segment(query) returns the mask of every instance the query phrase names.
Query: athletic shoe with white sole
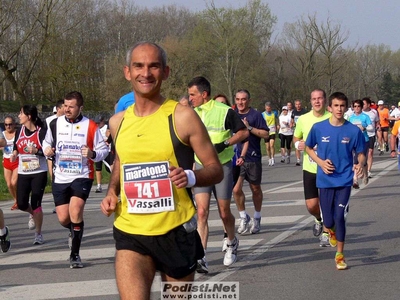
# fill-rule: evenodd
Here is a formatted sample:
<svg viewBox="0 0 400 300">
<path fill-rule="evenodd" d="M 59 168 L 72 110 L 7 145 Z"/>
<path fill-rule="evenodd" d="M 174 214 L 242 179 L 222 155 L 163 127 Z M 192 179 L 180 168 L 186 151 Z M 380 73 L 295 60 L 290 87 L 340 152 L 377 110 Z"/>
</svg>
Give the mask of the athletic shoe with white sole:
<svg viewBox="0 0 400 300">
<path fill-rule="evenodd" d="M 196 268 L 197 273 L 202 273 L 207 274 L 208 272 L 208 265 L 207 261 L 205 257 L 202 257 L 204 258 L 198 260 L 197 263 L 197 270 Z"/>
<path fill-rule="evenodd" d="M 323 229 L 323 225 L 322 221 L 318 221 L 317 219 L 314 219 L 315 222 L 313 226 L 313 235 L 316 236 L 316 237 L 321 235 Z"/>
<path fill-rule="evenodd" d="M 250 222 L 251 220 L 249 215 L 247 214 L 246 213 L 246 218 L 241 218 L 240 224 L 237 231 L 239 234 L 243 234 L 248 232 L 250 229 Z"/>
<path fill-rule="evenodd" d="M 253 234 L 259 233 L 261 228 L 260 225 L 261 227 L 261 217 L 259 218 L 252 218 L 251 223 L 251 227 L 250 232 Z"/>
<path fill-rule="evenodd" d="M 11 246 L 10 237 L 9 227 L 8 229 L 7 225 L 5 228 L 6 232 L 6 234 L 2 236 L 0 236 L 0 249 L 2 253 L 7 253 Z"/>
<path fill-rule="evenodd" d="M 236 236 L 232 243 L 227 245 L 227 249 L 224 258 L 223 263 L 225 266 L 229 266 L 236 262 L 237 260 L 237 250 L 239 245 L 239 241 Z"/>
<path fill-rule="evenodd" d="M 35 236 L 33 244 L 36 245 L 41 245 L 45 242 L 44 241 L 42 234 L 35 234 Z"/>
<path fill-rule="evenodd" d="M 83 263 L 82 265 L 81 259 L 79 255 L 71 255 L 70 258 L 70 267 L 71 269 L 76 268 L 83 268 Z"/>
</svg>

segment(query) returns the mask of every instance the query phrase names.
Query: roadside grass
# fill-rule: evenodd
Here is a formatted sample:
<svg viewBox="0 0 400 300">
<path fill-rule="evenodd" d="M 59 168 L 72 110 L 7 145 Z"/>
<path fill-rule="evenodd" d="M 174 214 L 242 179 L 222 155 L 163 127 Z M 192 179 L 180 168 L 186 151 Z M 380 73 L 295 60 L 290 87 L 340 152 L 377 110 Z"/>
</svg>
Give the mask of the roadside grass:
<svg viewBox="0 0 400 300">
<path fill-rule="evenodd" d="M 12 200 L 12 198 L 8 191 L 8 190 L 4 177 L 4 170 L 2 166 L 0 169 L 0 201 Z M 104 167 L 103 166 L 102 175 L 102 184 L 108 184 L 110 177 L 110 173 L 106 172 Z M 48 176 L 48 181 L 47 185 L 45 189 L 45 193 L 51 193 L 52 189 L 51 188 L 50 179 Z M 96 180 L 94 180 L 94 185 L 96 184 Z"/>
</svg>

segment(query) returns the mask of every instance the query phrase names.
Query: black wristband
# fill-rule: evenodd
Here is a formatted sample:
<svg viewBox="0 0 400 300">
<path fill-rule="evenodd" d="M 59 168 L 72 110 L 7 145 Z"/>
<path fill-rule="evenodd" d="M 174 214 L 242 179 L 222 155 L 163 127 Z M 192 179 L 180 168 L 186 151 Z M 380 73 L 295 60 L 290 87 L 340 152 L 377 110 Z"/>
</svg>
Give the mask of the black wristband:
<svg viewBox="0 0 400 300">
<path fill-rule="evenodd" d="M 92 151 L 92 155 L 91 159 L 94 160 L 95 159 L 97 154 L 96 151 Z"/>
</svg>

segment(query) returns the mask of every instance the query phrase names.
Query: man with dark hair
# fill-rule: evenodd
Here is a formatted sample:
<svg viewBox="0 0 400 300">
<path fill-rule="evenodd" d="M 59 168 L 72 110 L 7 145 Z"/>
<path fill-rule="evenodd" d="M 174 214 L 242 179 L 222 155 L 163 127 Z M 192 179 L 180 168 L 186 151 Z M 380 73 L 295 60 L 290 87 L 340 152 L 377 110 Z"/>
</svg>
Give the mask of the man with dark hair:
<svg viewBox="0 0 400 300">
<path fill-rule="evenodd" d="M 363 168 L 365 160 L 365 156 L 363 153 L 365 145 L 365 138 L 361 130 L 356 126 L 345 120 L 344 113 L 348 106 L 348 101 L 347 96 L 340 92 L 335 92 L 329 98 L 329 106 L 332 114 L 330 118 L 314 124 L 309 133 L 306 142 L 306 151 L 312 160 L 318 164 L 316 185 L 320 189 L 321 199 L 320 203 L 323 216 L 324 224 L 329 232 L 329 242 L 332 247 L 337 247 L 337 251 L 335 257 L 335 262 L 337 270 L 345 270 L 347 267 L 343 253 L 346 231 L 346 217 L 348 213 L 350 196 L 355 172 L 360 178 L 363 174 Z M 353 151 L 357 156 L 358 164 L 353 165 Z M 318 152 L 314 151 L 317 146 Z"/>
<path fill-rule="evenodd" d="M 372 102 L 370 98 L 369 97 L 365 97 L 362 99 L 363 103 L 363 112 L 368 115 L 370 119 L 372 124 L 372 127 L 369 131 L 367 128 L 367 132 L 369 139 L 368 151 L 367 160 L 367 170 L 368 178 L 372 177 L 371 172 L 373 161 L 373 157 L 376 139 L 376 132 L 379 127 L 380 127 L 379 120 L 379 115 L 377 111 L 371 107 Z"/>
<path fill-rule="evenodd" d="M 188 92 L 190 101 L 192 105 L 204 124 L 218 154 L 219 160 L 223 167 L 224 175 L 224 179 L 218 184 L 206 187 L 198 187 L 194 188 L 198 219 L 198 231 L 201 238 L 203 246 L 206 252 L 209 231 L 208 226 L 208 220 L 211 192 L 214 191 L 217 200 L 218 210 L 225 230 L 226 236 L 223 241 L 223 250 L 225 254 L 223 262 L 224 266 L 231 266 L 237 259 L 237 252 L 239 241 L 235 235 L 235 220 L 230 208 L 233 184 L 232 165 L 232 159 L 234 155 L 233 145 L 238 143 L 247 138 L 249 134 L 245 126 L 235 111 L 225 104 L 218 102 L 211 98 L 211 86 L 208 80 L 203 77 L 195 77 L 188 83 Z M 198 263 L 197 271 L 200 273 L 208 273 L 208 267 L 205 255 Z M 196 155 L 195 160 L 195 169 L 198 170 L 204 168 Z M 244 156 L 239 158 L 243 160 Z"/>
<path fill-rule="evenodd" d="M 81 93 L 75 91 L 67 94 L 64 100 L 64 108 L 65 116 L 54 119 L 50 122 L 43 145 L 44 153 L 47 157 L 53 157 L 54 161 L 54 180 L 52 186 L 52 191 L 56 208 L 57 217 L 61 225 L 70 231 L 69 242 L 71 251 L 70 256 L 70 268 L 82 268 L 83 266 L 79 253 L 83 233 L 84 225 L 83 217 L 84 207 L 92 186 L 94 174 L 94 162 L 103 160 L 108 155 L 108 149 L 95 122 L 87 118 L 82 115 L 83 103 L 83 98 Z"/>
<path fill-rule="evenodd" d="M 196 229 L 195 208 L 191 195 L 191 187 L 213 185 L 222 180 L 223 174 L 221 165 L 203 123 L 193 109 L 179 104 L 175 100 L 167 99 L 161 95 L 161 83 L 168 78 L 169 68 L 166 63 L 166 53 L 159 45 L 148 42 L 141 42 L 134 45 L 128 52 L 124 75 L 131 84 L 135 95 L 136 103 L 123 112 L 114 115 L 109 121 L 110 129 L 116 148 L 116 156 L 107 194 L 101 204 L 101 210 L 108 217 L 115 211 L 115 218 L 113 231 L 116 247 L 116 256 L 115 260 L 116 280 L 121 299 L 150 299 L 151 287 L 156 271 L 160 271 L 162 281 L 193 281 L 197 260 L 205 255 Z M 195 152 L 204 167 L 200 170 L 192 170 Z M 146 171 L 151 170 L 152 174 Z"/>
<path fill-rule="evenodd" d="M 260 186 L 262 177 L 262 164 L 261 162 L 262 156 L 260 143 L 262 138 L 267 139 L 269 135 L 269 130 L 261 113 L 250 107 L 250 94 L 248 90 L 242 89 L 236 93 L 235 98 L 236 110 L 249 132 L 248 143 L 248 148 L 245 154 L 241 151 L 244 149 L 242 142 L 237 145 L 237 152 L 243 156 L 244 164 L 239 167 L 239 175 L 234 187 L 233 192 L 234 197 L 239 213 L 241 221 L 237 231 L 240 235 L 250 231 L 253 234 L 260 232 L 261 224 L 261 213 L 263 194 Z M 254 206 L 254 218 L 250 218 L 245 209 L 245 196 L 243 190 L 244 180 L 248 181 L 252 192 L 252 198 Z"/>
</svg>

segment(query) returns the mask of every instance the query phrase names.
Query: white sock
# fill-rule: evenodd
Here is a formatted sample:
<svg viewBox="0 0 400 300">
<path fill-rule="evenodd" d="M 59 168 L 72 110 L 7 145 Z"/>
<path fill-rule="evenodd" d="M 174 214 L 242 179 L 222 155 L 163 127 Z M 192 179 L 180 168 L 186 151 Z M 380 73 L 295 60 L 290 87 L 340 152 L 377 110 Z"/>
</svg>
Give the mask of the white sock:
<svg viewBox="0 0 400 300">
<path fill-rule="evenodd" d="M 247 214 L 246 215 L 246 211 L 239 211 L 240 218 L 241 218 L 245 219 Z"/>
<path fill-rule="evenodd" d="M 259 212 L 255 211 L 254 214 L 254 218 L 258 219 L 261 218 L 261 212 Z"/>
</svg>

